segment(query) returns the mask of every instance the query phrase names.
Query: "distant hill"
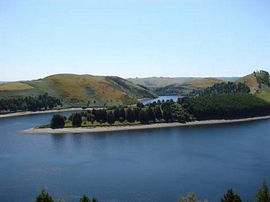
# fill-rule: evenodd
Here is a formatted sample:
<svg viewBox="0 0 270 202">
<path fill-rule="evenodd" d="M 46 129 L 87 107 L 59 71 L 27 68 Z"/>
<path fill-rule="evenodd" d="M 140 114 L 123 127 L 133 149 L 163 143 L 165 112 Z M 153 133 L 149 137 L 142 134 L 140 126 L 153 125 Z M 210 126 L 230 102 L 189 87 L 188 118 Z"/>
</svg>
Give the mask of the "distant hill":
<svg viewBox="0 0 270 202">
<path fill-rule="evenodd" d="M 78 107 L 85 106 L 110 106 L 120 104 L 129 104 L 136 103 L 137 99 L 147 97 L 151 98 L 156 96 L 151 91 L 144 87 L 133 83 L 119 77 L 111 76 L 98 76 L 86 75 L 64 74 L 60 74 L 56 75 L 52 75 L 42 79 L 29 81 L 17 82 L 12 82 L 0 84 L 0 98 L 24 96 L 36 96 L 45 93 L 60 99 L 65 107 L 78 106 Z"/>
<path fill-rule="evenodd" d="M 201 77 L 148 77 L 144 78 L 129 78 L 128 80 L 136 84 L 139 84 L 145 86 L 149 88 L 159 88 L 171 85 L 178 84 L 183 84 L 189 82 L 193 80 L 197 80 L 204 79 Z M 216 79 L 227 81 L 234 81 L 238 79 L 238 77 L 216 77 Z"/>
<path fill-rule="evenodd" d="M 156 88 L 163 87 L 174 84 L 181 84 L 198 78 L 194 77 L 147 77 L 145 78 L 132 78 L 126 79 L 136 84 L 139 84 L 145 86 L 149 88 Z"/>
<path fill-rule="evenodd" d="M 154 89 L 155 92 L 159 95 L 187 95 L 193 91 L 196 90 L 204 89 L 218 83 L 224 82 L 224 80 L 222 80 L 214 78 L 198 78 L 200 79 L 195 79 L 185 82 L 181 84 L 174 84 L 159 88 Z"/>
<path fill-rule="evenodd" d="M 261 70 L 259 71 L 257 71 L 238 79 L 236 82 L 242 82 L 249 86 L 252 94 L 254 94 L 263 99 L 269 102 L 270 102 L 270 81 L 269 74 L 267 71 Z"/>
</svg>

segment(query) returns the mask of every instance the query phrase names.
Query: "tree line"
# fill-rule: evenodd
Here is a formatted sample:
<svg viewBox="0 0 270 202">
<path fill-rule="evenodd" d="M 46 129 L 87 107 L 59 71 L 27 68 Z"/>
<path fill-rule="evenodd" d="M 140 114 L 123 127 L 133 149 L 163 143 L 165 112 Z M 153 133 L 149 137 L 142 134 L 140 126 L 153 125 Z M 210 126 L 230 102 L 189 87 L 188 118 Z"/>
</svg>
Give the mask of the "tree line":
<svg viewBox="0 0 270 202">
<path fill-rule="evenodd" d="M 190 96 L 199 95 L 207 95 L 216 94 L 227 93 L 225 94 L 232 93 L 250 93 L 250 88 L 245 83 L 239 82 L 223 82 L 221 83 L 217 83 L 212 86 L 208 87 L 204 89 L 197 89 L 193 90 L 190 94 Z"/>
<path fill-rule="evenodd" d="M 51 122 L 51 128 L 63 128 L 66 121 L 71 121 L 73 127 L 80 127 L 84 121 L 94 124 L 95 122 L 100 123 L 107 123 L 112 125 L 116 122 L 125 123 L 132 123 L 139 122 L 145 124 L 160 122 L 180 122 L 184 123 L 188 121 L 191 121 L 193 117 L 178 103 L 172 100 L 162 101 L 164 102 L 159 101 L 146 105 L 141 104 L 143 103 L 138 103 L 137 106 L 129 107 L 115 107 L 104 109 L 96 109 L 73 113 L 68 118 L 57 114 L 52 117 Z"/>
<path fill-rule="evenodd" d="M 34 111 L 52 109 L 58 106 L 62 106 L 62 105 L 61 101 L 57 98 L 48 95 L 48 93 L 47 93 L 37 96 L 33 96 L 21 97 L 4 99 L 0 99 L 0 112 L 8 112 L 27 111 Z"/>
<path fill-rule="evenodd" d="M 256 202 L 270 202 L 270 194 L 265 180 L 259 188 L 256 193 Z M 220 202 L 242 202 L 242 200 L 241 198 L 233 189 L 229 189 L 223 196 L 220 200 Z M 198 200 L 195 194 L 191 192 L 186 196 L 184 196 L 180 197 L 179 202 L 198 202 L 202 200 Z M 207 201 L 206 199 L 203 201 Z"/>
<path fill-rule="evenodd" d="M 53 196 L 48 195 L 50 194 L 44 190 L 42 190 L 38 196 L 36 198 L 35 202 L 55 202 L 55 200 L 51 197 Z M 89 196 L 83 195 L 79 200 L 79 202 L 98 202 L 98 199 L 94 197 L 92 198 L 87 197 Z M 59 199 L 58 201 L 57 199 L 57 202 L 64 202 L 64 200 L 63 199 Z"/>
<path fill-rule="evenodd" d="M 137 122 L 142 124 L 146 124 L 160 122 L 179 122 L 183 123 L 195 120 L 227 119 L 244 118 L 269 115 L 270 113 L 270 104 L 263 100 L 253 95 L 245 93 L 228 93 L 224 94 L 216 93 L 218 94 L 202 95 L 191 97 L 187 97 L 180 99 L 176 102 L 172 100 L 160 101 L 145 105 L 138 103 L 137 106 L 129 107 L 122 107 L 122 106 L 103 109 L 96 109 L 74 113 L 70 116 L 68 118 L 60 115 L 54 115 L 51 120 L 51 128 L 63 128 L 67 121 L 71 122 L 72 127 L 80 127 L 84 121 L 92 124 L 97 123 L 107 123 L 111 125 L 115 124 L 116 122 L 123 123 L 132 123 Z"/>
<path fill-rule="evenodd" d="M 256 193 L 256 202 L 270 202 L 270 195 L 268 187 L 266 181 L 263 181 L 262 185 L 259 187 Z M 232 189 L 228 189 L 226 193 L 221 197 L 220 202 L 242 202 L 240 195 L 239 195 Z M 44 190 L 42 190 L 38 196 L 36 198 L 35 202 L 55 202 L 52 197 L 52 196 L 48 195 L 50 194 Z M 194 193 L 190 193 L 186 196 L 183 196 L 179 198 L 179 202 L 199 202 L 199 201 Z M 79 202 L 98 202 L 98 199 L 94 197 L 92 198 L 87 197 L 89 196 L 83 195 L 79 200 Z M 64 202 L 64 200 L 59 198 L 58 202 Z M 203 201 L 207 201 L 206 199 Z"/>
<path fill-rule="evenodd" d="M 250 94 L 240 93 L 229 93 L 227 94 L 217 94 L 197 96 L 182 99 L 180 102 L 182 106 L 186 111 L 194 116 L 198 120 L 221 119 L 231 119 L 244 118 L 269 115 L 270 113 L 270 104 L 267 102 L 255 96 Z"/>
</svg>

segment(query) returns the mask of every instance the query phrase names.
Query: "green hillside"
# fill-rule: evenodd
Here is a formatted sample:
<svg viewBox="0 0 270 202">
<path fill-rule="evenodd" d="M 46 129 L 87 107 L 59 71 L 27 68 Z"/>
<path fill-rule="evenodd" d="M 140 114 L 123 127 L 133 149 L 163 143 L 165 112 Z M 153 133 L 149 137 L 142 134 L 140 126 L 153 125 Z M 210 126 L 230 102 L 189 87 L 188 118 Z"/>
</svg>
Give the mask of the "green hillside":
<svg viewBox="0 0 270 202">
<path fill-rule="evenodd" d="M 131 104 L 136 102 L 138 98 L 150 97 L 154 97 L 155 95 L 145 87 L 137 85 L 119 77 L 109 76 L 76 75 L 74 74 L 59 74 L 46 77 L 46 78 L 37 80 L 29 81 L 8 83 L 0 84 L 0 98 L 16 97 L 23 96 L 37 96 L 41 94 L 48 93 L 49 95 L 60 99 L 65 107 L 99 106 L 110 106 L 120 104 Z"/>
<path fill-rule="evenodd" d="M 237 80 L 236 82 L 242 82 L 249 86 L 252 94 L 254 94 L 259 97 L 269 102 L 270 102 L 270 81 L 269 74 L 267 71 L 259 70 L 261 71 L 252 72 L 254 73 L 245 76 Z"/>
<path fill-rule="evenodd" d="M 190 82 L 194 80 L 198 80 L 200 81 L 201 79 L 206 80 L 200 77 L 147 77 L 145 78 L 129 78 L 128 80 L 136 84 L 139 84 L 145 86 L 149 88 L 160 88 L 168 86 L 177 84 L 178 85 L 182 85 L 182 84 Z M 219 77 L 215 78 L 212 79 L 215 79 L 227 81 L 234 81 L 238 79 L 238 77 Z"/>
<path fill-rule="evenodd" d="M 154 91 L 159 95 L 187 95 L 191 93 L 191 92 L 195 90 L 199 90 L 204 89 L 217 83 L 221 83 L 225 81 L 219 79 L 213 78 L 198 78 L 200 79 L 196 79 L 185 82 L 181 84 L 174 84 L 159 88 L 156 88 Z"/>
<path fill-rule="evenodd" d="M 145 78 L 129 78 L 128 80 L 136 84 L 142 85 L 147 87 L 150 88 L 159 88 L 174 84 L 182 84 L 189 81 L 196 79 L 198 79 L 195 77 L 149 77 Z"/>
</svg>

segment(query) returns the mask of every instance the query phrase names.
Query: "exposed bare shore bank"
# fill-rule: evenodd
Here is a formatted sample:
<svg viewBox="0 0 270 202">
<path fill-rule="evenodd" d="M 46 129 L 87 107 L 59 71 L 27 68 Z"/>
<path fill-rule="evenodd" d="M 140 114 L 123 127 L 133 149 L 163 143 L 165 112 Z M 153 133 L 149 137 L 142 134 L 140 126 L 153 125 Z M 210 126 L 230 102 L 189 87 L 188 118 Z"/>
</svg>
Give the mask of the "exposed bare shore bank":
<svg viewBox="0 0 270 202">
<path fill-rule="evenodd" d="M 225 120 L 214 120 L 196 121 L 184 123 L 180 123 L 176 122 L 172 123 L 159 123 L 143 125 L 120 126 L 116 126 L 94 127 L 90 127 L 68 128 L 58 129 L 44 128 L 40 129 L 36 128 L 31 128 L 23 131 L 23 133 L 34 134 L 54 134 L 75 133 L 91 133 L 106 132 L 117 131 L 138 130 L 148 129 L 161 128 L 181 127 L 194 126 L 207 125 L 220 124 L 233 123 L 244 122 L 260 120 L 266 119 L 270 119 L 270 116 L 264 116 L 262 117 L 256 117 L 239 119 Z"/>
<path fill-rule="evenodd" d="M 63 109 L 55 109 L 51 110 L 37 111 L 31 111 L 19 112 L 3 114 L 0 114 L 0 118 L 4 118 L 20 116 L 28 115 L 41 114 L 51 113 L 60 112 L 76 111 L 81 110 L 88 110 L 93 108 L 83 108 L 85 109 L 79 108 L 65 108 Z"/>
</svg>

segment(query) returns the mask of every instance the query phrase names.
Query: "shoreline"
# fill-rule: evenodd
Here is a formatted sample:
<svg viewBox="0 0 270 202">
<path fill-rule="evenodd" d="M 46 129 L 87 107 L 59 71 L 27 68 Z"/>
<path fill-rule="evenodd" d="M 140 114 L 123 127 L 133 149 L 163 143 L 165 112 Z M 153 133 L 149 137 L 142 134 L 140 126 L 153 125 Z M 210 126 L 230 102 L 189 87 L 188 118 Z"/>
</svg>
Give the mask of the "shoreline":
<svg viewBox="0 0 270 202">
<path fill-rule="evenodd" d="M 96 133 L 109 132 L 120 131 L 139 130 L 143 130 L 161 128 L 185 127 L 192 126 L 212 125 L 221 124 L 225 124 L 234 123 L 245 122 L 261 120 L 270 119 L 270 115 L 268 116 L 255 117 L 238 119 L 224 120 L 212 120 L 196 121 L 184 123 L 175 122 L 171 123 L 158 123 L 148 124 L 124 126 L 119 126 L 89 127 L 67 128 L 58 129 L 44 128 L 41 129 L 37 128 L 32 128 L 24 130 L 21 132 L 28 134 L 55 134 L 76 133 Z"/>
<path fill-rule="evenodd" d="M 61 112 L 77 111 L 82 110 L 90 110 L 94 108 L 83 108 L 85 109 L 81 108 L 64 108 L 62 109 L 54 109 L 50 110 L 36 111 L 31 111 L 17 112 L 4 114 L 0 114 L 0 119 L 2 118 L 6 118 L 13 117 L 29 115 L 42 114 L 50 113 Z"/>
</svg>

